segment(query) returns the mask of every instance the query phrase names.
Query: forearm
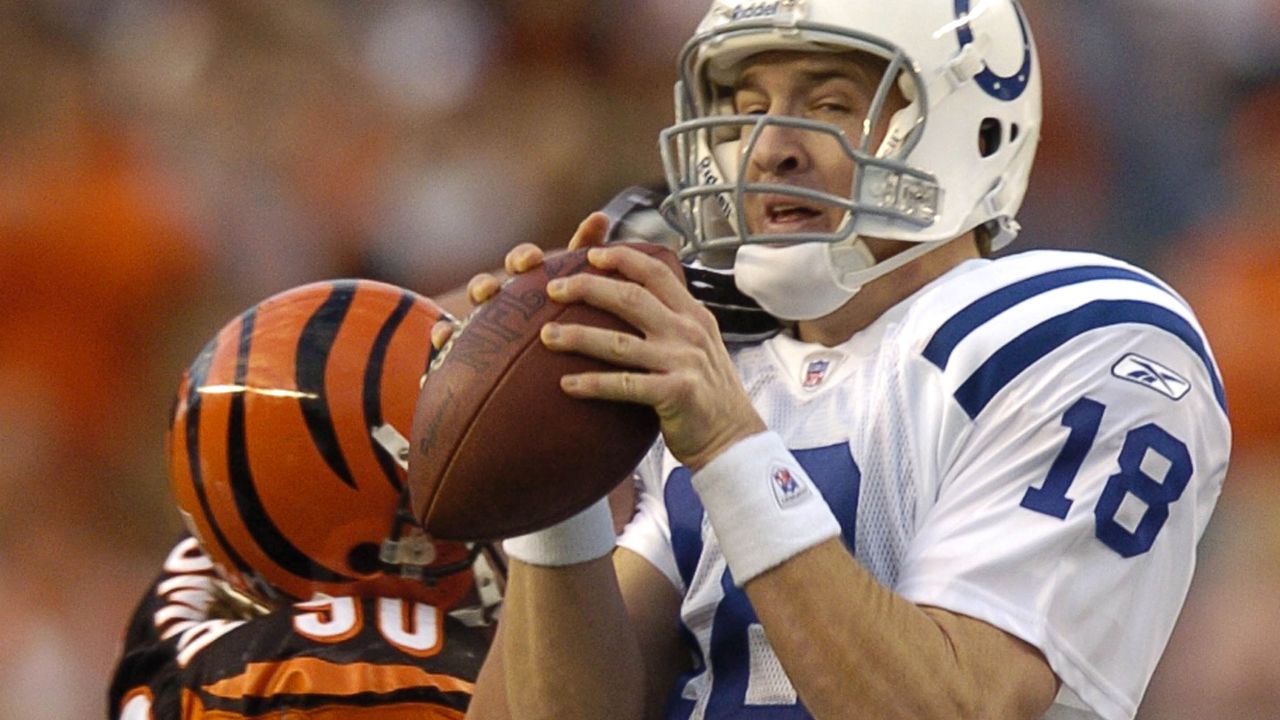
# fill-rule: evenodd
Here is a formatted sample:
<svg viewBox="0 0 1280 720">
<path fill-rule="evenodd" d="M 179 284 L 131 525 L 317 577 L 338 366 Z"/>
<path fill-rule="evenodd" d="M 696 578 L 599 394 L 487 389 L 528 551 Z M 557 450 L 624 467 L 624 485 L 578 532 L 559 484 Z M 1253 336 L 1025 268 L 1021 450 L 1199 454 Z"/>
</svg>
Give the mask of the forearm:
<svg viewBox="0 0 1280 720">
<path fill-rule="evenodd" d="M 507 700 L 512 718 L 640 718 L 644 681 L 638 645 L 630 627 L 609 556 L 564 567 L 537 567 L 513 560 L 501 622 L 503 660 Z"/>
<path fill-rule="evenodd" d="M 510 714 L 506 701 L 502 644 L 502 628 L 500 624 L 498 630 L 490 647 L 476 681 L 465 718 L 479 720 L 510 720 Z"/>
<path fill-rule="evenodd" d="M 1056 693 L 1056 680 L 1033 648 L 982 622 L 939 611 L 922 609 L 882 586 L 852 558 L 836 538 L 809 549 L 746 583 L 745 589 L 775 651 L 799 695 L 815 718 L 865 717 L 926 719 L 931 718 L 1039 718 Z"/>
</svg>

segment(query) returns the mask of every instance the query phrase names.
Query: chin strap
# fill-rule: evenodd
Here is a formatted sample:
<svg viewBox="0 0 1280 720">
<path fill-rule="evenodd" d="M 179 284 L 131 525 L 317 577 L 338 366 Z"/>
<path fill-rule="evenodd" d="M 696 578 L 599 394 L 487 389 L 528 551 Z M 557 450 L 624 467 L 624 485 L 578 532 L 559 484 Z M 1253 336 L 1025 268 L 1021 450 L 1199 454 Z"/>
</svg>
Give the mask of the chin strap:
<svg viewBox="0 0 1280 720">
<path fill-rule="evenodd" d="M 498 618 L 505 589 L 506 575 L 506 563 L 494 545 L 486 543 L 478 546 L 482 551 L 476 556 L 473 566 L 477 604 L 457 608 L 449 612 L 450 616 L 458 620 L 468 627 L 486 627 L 494 624 Z"/>
<path fill-rule="evenodd" d="M 209 614 L 212 617 L 220 617 L 247 620 L 266 615 L 271 611 L 271 607 L 250 595 L 240 591 L 222 578 L 213 578 L 212 583 L 215 590 L 216 601 Z"/>
<path fill-rule="evenodd" d="M 948 242 L 948 240 L 916 243 L 911 247 L 878 263 L 871 267 L 850 272 L 842 273 L 838 279 L 840 285 L 847 290 L 856 290 L 916 259 Z"/>
<path fill-rule="evenodd" d="M 405 577 L 431 583 L 436 579 L 465 570 L 473 566 L 486 545 L 479 543 L 470 543 L 466 545 L 468 551 L 465 557 L 454 562 L 432 566 L 437 556 L 434 540 L 421 526 L 412 512 L 407 485 L 401 492 L 391 530 L 379 547 L 379 560 L 387 572 L 393 572 Z M 371 430 L 372 437 L 397 463 L 401 468 L 407 471 L 410 445 L 407 439 L 390 424 L 385 423 Z"/>
<path fill-rule="evenodd" d="M 436 552 L 433 541 L 419 525 L 411 510 L 407 486 L 401 490 L 397 509 L 390 533 L 382 542 L 379 549 L 379 561 L 387 571 L 397 573 L 404 577 L 421 580 L 425 577 L 424 568 L 435 560 Z M 386 453 L 403 469 L 407 471 L 410 445 L 407 439 L 395 428 L 386 422 L 370 430 L 371 436 Z"/>
</svg>

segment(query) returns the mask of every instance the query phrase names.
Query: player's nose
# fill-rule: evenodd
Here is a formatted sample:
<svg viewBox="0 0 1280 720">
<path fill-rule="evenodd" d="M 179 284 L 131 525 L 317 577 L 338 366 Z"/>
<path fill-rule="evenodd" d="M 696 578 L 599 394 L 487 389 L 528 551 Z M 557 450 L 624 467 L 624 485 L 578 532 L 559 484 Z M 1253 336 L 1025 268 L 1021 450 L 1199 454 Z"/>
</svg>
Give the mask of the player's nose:
<svg viewBox="0 0 1280 720">
<path fill-rule="evenodd" d="M 799 128 L 770 122 L 766 118 L 751 131 L 748 142 L 749 162 L 756 174 L 780 178 L 804 172 L 810 168 L 812 162 L 805 135 L 813 135 Z"/>
</svg>

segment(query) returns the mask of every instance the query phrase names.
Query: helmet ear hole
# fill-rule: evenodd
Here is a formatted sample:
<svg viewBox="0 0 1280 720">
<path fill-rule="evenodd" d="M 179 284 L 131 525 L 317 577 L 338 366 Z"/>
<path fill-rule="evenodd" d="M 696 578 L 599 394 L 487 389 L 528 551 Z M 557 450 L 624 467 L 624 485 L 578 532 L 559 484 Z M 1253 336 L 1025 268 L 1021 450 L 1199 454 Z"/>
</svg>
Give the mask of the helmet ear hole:
<svg viewBox="0 0 1280 720">
<path fill-rule="evenodd" d="M 347 558 L 347 564 L 354 573 L 361 575 L 369 575 L 381 571 L 381 566 L 379 556 L 379 547 L 376 543 L 366 542 L 355 545 L 349 552 Z"/>
<path fill-rule="evenodd" d="M 1002 142 L 1003 130 L 1001 122 L 995 118 L 989 117 L 982 120 L 979 132 L 979 151 L 982 157 L 990 157 L 998 151 Z"/>
</svg>

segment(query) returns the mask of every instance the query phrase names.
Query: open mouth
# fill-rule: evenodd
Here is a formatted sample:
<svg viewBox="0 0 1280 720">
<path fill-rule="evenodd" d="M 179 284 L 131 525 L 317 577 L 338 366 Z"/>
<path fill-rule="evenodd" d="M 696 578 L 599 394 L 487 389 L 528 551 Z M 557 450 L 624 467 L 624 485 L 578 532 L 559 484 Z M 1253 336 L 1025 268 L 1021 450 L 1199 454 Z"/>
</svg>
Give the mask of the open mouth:
<svg viewBox="0 0 1280 720">
<path fill-rule="evenodd" d="M 807 206 L 788 204 L 770 205 L 766 210 L 766 215 L 770 223 L 785 224 L 803 223 L 821 217 L 822 213 L 818 210 Z"/>
<path fill-rule="evenodd" d="M 751 231 L 757 234 L 779 234 L 792 235 L 823 234 L 831 232 L 837 223 L 832 204 L 805 197 L 801 193 L 775 192 L 763 193 L 747 195 L 747 214 Z"/>
<path fill-rule="evenodd" d="M 776 198 L 764 203 L 757 232 L 768 233 L 823 233 L 830 231 L 830 217 L 822 206 L 799 202 L 794 198 Z"/>
</svg>

